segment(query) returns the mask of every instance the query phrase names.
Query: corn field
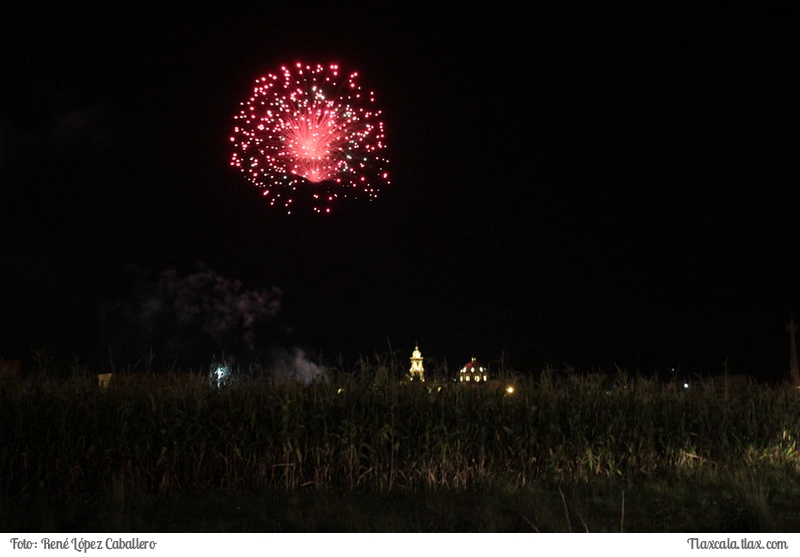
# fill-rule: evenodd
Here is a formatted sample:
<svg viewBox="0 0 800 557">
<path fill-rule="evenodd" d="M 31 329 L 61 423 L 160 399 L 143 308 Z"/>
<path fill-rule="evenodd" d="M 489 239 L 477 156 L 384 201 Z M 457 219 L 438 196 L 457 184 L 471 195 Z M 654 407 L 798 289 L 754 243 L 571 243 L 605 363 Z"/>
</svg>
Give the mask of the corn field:
<svg viewBox="0 0 800 557">
<path fill-rule="evenodd" d="M 242 381 L 217 388 L 201 376 L 190 374 L 115 374 L 107 389 L 99 389 L 95 376 L 0 387 L 0 479 L 3 498 L 25 497 L 42 491 L 65 497 L 102 490 L 122 489 L 155 494 L 212 489 L 270 493 L 309 489 L 387 493 L 399 490 L 469 489 L 498 482 L 519 486 L 542 482 L 587 482 L 599 478 L 615 478 L 626 482 L 717 473 L 731 469 L 774 467 L 794 475 L 800 474 L 800 459 L 796 444 L 800 430 L 800 392 L 787 387 L 752 385 L 743 389 L 720 390 L 713 385 L 696 384 L 688 391 L 671 384 L 619 377 L 614 390 L 585 377 L 558 377 L 546 372 L 534 379 L 514 379 L 515 391 L 509 394 L 501 382 L 471 387 L 457 384 L 402 383 L 343 374 L 335 381 L 303 385 L 288 381 Z"/>
</svg>

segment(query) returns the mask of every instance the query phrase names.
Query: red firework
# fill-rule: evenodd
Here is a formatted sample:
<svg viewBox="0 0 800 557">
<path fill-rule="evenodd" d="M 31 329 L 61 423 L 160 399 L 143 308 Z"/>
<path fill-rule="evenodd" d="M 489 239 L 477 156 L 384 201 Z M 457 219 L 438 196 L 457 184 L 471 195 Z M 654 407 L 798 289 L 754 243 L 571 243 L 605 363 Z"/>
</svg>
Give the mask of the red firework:
<svg viewBox="0 0 800 557">
<path fill-rule="evenodd" d="M 308 197 L 315 212 L 330 212 L 332 203 L 338 198 L 364 196 L 375 200 L 381 186 L 389 184 L 383 123 L 372 92 L 365 92 L 357 82 L 358 73 L 353 72 L 345 76 L 336 64 L 314 66 L 298 63 L 292 67 L 283 66 L 278 74 L 269 74 L 256 80 L 252 95 L 242 106 L 230 139 L 235 147 L 230 164 L 243 172 L 248 179 L 263 190 L 271 205 L 282 204 L 290 214 L 297 197 Z"/>
</svg>

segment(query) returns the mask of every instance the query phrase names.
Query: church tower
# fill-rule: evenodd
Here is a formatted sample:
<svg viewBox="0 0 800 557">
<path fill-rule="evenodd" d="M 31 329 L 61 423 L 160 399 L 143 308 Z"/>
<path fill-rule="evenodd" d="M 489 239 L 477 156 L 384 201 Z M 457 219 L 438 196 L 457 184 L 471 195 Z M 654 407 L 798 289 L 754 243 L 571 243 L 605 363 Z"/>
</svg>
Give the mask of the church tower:
<svg viewBox="0 0 800 557">
<path fill-rule="evenodd" d="M 409 371 L 410 379 L 413 381 L 418 380 L 422 382 L 425 382 L 423 363 L 423 359 L 417 343 L 410 359 L 411 363 L 411 367 Z"/>
</svg>

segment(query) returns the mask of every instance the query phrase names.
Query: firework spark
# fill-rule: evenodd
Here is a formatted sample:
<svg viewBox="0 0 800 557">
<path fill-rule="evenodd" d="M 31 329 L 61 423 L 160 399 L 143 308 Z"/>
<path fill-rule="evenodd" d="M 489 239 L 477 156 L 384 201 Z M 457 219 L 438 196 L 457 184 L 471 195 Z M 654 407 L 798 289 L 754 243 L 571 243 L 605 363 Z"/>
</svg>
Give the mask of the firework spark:
<svg viewBox="0 0 800 557">
<path fill-rule="evenodd" d="M 364 196 L 375 200 L 381 187 L 389 184 L 384 129 L 380 111 L 376 106 L 374 92 L 365 92 L 357 82 L 357 71 L 344 75 L 337 64 L 326 66 L 297 63 L 294 67 L 282 67 L 280 72 L 257 78 L 252 94 L 235 117 L 235 126 L 230 140 L 235 147 L 230 164 L 243 172 L 249 181 L 261 188 L 272 205 L 282 205 L 290 214 L 297 198 L 308 197 L 314 211 L 330 213 L 333 202 L 342 197 Z"/>
</svg>

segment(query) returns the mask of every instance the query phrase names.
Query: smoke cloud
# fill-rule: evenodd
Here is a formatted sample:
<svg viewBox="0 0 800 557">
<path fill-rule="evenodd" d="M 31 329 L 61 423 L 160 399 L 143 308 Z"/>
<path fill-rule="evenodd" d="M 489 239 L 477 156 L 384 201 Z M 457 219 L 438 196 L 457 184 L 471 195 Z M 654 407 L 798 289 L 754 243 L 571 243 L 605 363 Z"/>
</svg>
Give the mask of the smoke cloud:
<svg viewBox="0 0 800 557">
<path fill-rule="evenodd" d="M 105 308 L 101 317 L 115 355 L 123 359 L 136 359 L 152 352 L 158 357 L 181 365 L 198 366 L 208 365 L 212 354 L 234 354 L 239 358 L 257 357 L 261 354 L 269 354 L 275 345 L 281 343 L 282 329 L 277 318 L 281 308 L 281 290 L 275 287 L 266 289 L 246 290 L 238 280 L 231 280 L 201 264 L 197 271 L 180 277 L 175 269 L 163 270 L 155 281 L 141 280 L 133 296 L 118 301 Z M 266 352 L 260 346 L 270 346 Z"/>
<path fill-rule="evenodd" d="M 289 379 L 301 382 L 307 385 L 315 381 L 327 378 L 327 369 L 315 363 L 310 359 L 305 351 L 297 347 L 289 349 L 276 349 L 273 354 L 272 372 L 275 377 Z"/>
</svg>

